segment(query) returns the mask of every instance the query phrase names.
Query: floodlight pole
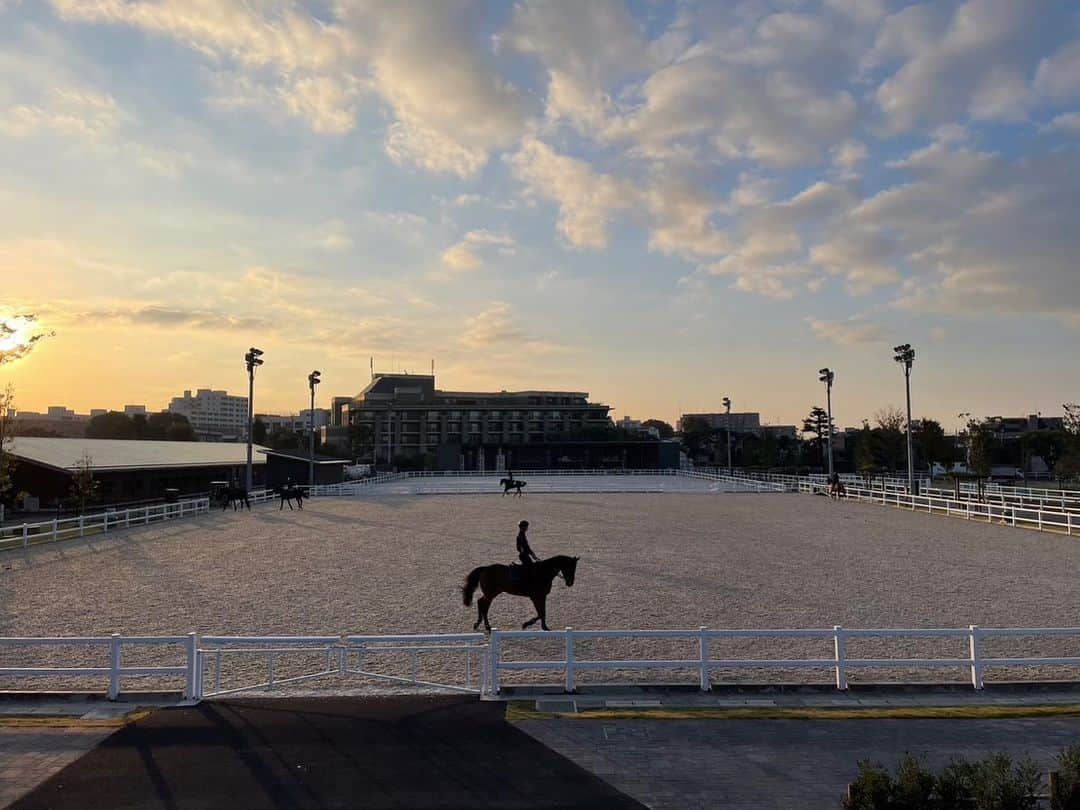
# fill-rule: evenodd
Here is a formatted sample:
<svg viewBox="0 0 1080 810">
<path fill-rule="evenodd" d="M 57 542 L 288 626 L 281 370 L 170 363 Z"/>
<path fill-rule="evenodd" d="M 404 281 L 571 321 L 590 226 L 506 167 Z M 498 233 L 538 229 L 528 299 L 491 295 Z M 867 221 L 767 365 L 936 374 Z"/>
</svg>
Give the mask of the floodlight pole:
<svg viewBox="0 0 1080 810">
<path fill-rule="evenodd" d="M 911 410 L 910 383 L 910 376 L 915 354 L 914 349 L 907 343 L 893 348 L 896 353 L 894 359 L 904 367 L 907 407 L 907 445 L 908 479 L 909 494 L 914 495 L 915 489 Z"/>
<path fill-rule="evenodd" d="M 731 438 L 731 424 L 730 420 L 731 402 L 730 398 L 724 396 L 723 401 L 726 413 L 726 433 L 727 455 L 727 463 L 728 475 L 732 476 Z"/>
<path fill-rule="evenodd" d="M 252 346 L 245 355 L 245 361 L 249 376 L 249 386 L 247 432 L 246 484 L 246 488 L 249 493 L 253 488 L 252 444 L 253 438 L 253 392 L 254 372 L 256 367 L 264 362 L 261 358 L 263 351 Z"/>
<path fill-rule="evenodd" d="M 317 369 L 308 375 L 308 379 L 311 398 L 310 400 L 311 404 L 309 414 L 310 435 L 309 436 L 309 485 L 313 487 L 315 483 L 314 466 L 315 442 L 315 417 L 314 413 L 315 407 L 315 386 L 321 382 L 320 373 Z"/>
<path fill-rule="evenodd" d="M 827 393 L 827 401 L 828 439 L 827 452 L 828 474 L 831 481 L 834 472 L 833 453 L 833 422 L 831 414 L 831 390 L 835 375 L 829 368 L 822 368 L 820 372 L 819 380 L 825 382 Z"/>
</svg>

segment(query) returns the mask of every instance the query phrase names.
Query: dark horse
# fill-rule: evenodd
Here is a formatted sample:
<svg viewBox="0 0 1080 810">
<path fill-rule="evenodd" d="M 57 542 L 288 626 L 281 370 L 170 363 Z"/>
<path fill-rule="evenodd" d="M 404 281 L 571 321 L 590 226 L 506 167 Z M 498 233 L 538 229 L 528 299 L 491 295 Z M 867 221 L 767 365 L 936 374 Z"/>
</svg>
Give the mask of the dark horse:
<svg viewBox="0 0 1080 810">
<path fill-rule="evenodd" d="M 521 497 L 522 493 L 522 489 L 526 486 L 526 482 L 510 478 L 504 478 L 499 480 L 503 488 L 503 497 L 512 489 L 516 490 L 516 494 Z"/>
<path fill-rule="evenodd" d="M 282 510 L 287 501 L 291 511 L 293 509 L 292 501 L 296 500 L 299 509 L 303 510 L 304 493 L 303 488 L 294 485 L 278 486 L 273 490 L 280 498 L 279 512 Z"/>
<path fill-rule="evenodd" d="M 486 630 L 492 630 L 488 618 L 488 610 L 495 597 L 502 593 L 531 598 L 538 615 L 521 626 L 524 630 L 540 620 L 543 630 L 549 630 L 546 621 L 546 600 L 555 577 L 561 573 L 568 587 L 573 586 L 578 557 L 559 555 L 535 563 L 529 566 L 512 566 L 497 564 L 475 568 L 467 576 L 462 591 L 464 606 L 470 606 L 477 586 L 481 588 L 483 595 L 477 599 L 478 618 L 474 624 L 474 631 L 483 622 Z"/>
<path fill-rule="evenodd" d="M 251 508 L 247 490 L 242 486 L 229 486 L 221 489 L 219 495 L 222 502 L 222 508 L 224 512 L 231 503 L 235 512 L 240 505 L 246 506 L 249 512 Z"/>
</svg>

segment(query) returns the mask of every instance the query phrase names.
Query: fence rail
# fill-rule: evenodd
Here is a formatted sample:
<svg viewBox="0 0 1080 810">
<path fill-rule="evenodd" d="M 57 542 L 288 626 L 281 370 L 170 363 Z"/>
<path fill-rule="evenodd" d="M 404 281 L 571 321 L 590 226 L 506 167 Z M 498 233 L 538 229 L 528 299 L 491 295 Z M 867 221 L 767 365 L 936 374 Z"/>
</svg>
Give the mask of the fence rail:
<svg viewBox="0 0 1080 810">
<path fill-rule="evenodd" d="M 550 687 L 556 683 L 571 693 L 581 684 L 580 674 L 590 672 L 695 671 L 698 689 L 711 691 L 717 671 L 778 669 L 826 671 L 837 689 L 848 690 L 853 670 L 959 670 L 975 690 L 987 686 L 987 668 L 1026 669 L 1011 682 L 1039 683 L 1030 670 L 1051 667 L 1080 668 L 1080 655 L 987 655 L 987 639 L 1015 637 L 1080 639 L 1080 627 L 1036 628 L 987 628 L 974 625 L 958 628 L 846 628 L 838 625 L 831 628 L 733 629 L 696 629 L 632 630 L 494 631 L 490 633 L 298 636 L 119 636 L 43 638 L 0 638 L 0 656 L 14 648 L 35 650 L 98 647 L 107 651 L 107 665 L 90 666 L 77 659 L 47 665 L 21 661 L 19 666 L 0 665 L 0 678 L 48 678 L 51 684 L 60 679 L 101 679 L 111 700 L 119 698 L 124 684 L 134 678 L 167 677 L 183 680 L 183 698 L 194 700 L 253 690 L 270 690 L 328 677 L 374 679 L 383 683 L 467 692 L 492 697 L 500 695 L 506 672 L 559 673 L 557 682 L 541 681 L 532 685 Z M 871 638 L 882 640 L 939 638 L 965 641 L 965 655 L 913 657 L 901 643 L 899 655 L 874 657 L 850 655 L 847 648 L 850 641 Z M 755 655 L 721 657 L 713 654 L 715 642 L 733 639 L 814 640 L 826 645 L 814 655 L 771 657 Z M 693 655 L 653 657 L 641 653 L 619 657 L 596 658 L 583 655 L 582 642 L 634 640 L 639 651 L 644 641 L 689 641 Z M 417 663 L 421 655 L 461 656 L 463 677 L 456 682 L 420 678 Z M 181 652 L 182 664 L 125 664 L 123 650 L 138 646 L 171 647 Z M 225 663 L 240 658 L 261 660 L 267 674 L 258 678 L 247 670 L 241 685 L 222 685 Z M 546 652 L 542 657 L 509 656 L 507 647 L 532 640 L 555 644 L 559 653 Z M 375 668 L 372 657 L 390 652 L 409 661 L 408 672 L 398 675 Z M 281 659 L 297 654 L 308 654 L 316 662 L 298 674 L 281 671 Z"/>
<path fill-rule="evenodd" d="M 933 495 L 910 495 L 905 492 L 876 490 L 847 486 L 843 499 L 878 504 L 916 511 L 1031 529 L 1072 535 L 1080 532 L 1080 513 L 1046 509 L 1016 504 L 986 502 Z M 799 492 L 811 494 L 828 493 L 828 485 L 802 481 Z"/>
</svg>

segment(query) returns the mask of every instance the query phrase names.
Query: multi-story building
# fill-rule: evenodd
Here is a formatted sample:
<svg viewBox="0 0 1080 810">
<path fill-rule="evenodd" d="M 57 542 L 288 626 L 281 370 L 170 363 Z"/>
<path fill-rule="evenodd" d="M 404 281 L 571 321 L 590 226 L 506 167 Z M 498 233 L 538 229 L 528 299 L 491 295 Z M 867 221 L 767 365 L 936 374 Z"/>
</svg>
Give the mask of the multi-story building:
<svg viewBox="0 0 1080 810">
<path fill-rule="evenodd" d="M 123 413 L 128 416 L 143 415 L 143 416 L 147 415 L 147 409 L 145 405 L 124 405 L 123 409 Z"/>
<path fill-rule="evenodd" d="M 191 390 L 185 390 L 183 397 L 173 397 L 168 408 L 170 413 L 180 414 L 186 417 L 201 441 L 238 441 L 246 438 L 248 401 L 247 397 L 229 395 L 226 391 L 220 391 L 208 389 L 198 389 L 193 397 Z"/>
<path fill-rule="evenodd" d="M 311 409 L 304 409 L 295 414 L 282 415 L 278 414 L 257 414 L 256 417 L 266 425 L 268 433 L 280 429 L 303 433 L 307 433 L 311 427 Z M 329 409 L 316 408 L 314 412 L 314 426 L 316 430 L 328 425 L 332 414 Z"/>
<path fill-rule="evenodd" d="M 711 430 L 718 430 L 729 429 L 733 432 L 742 433 L 749 433 L 757 435 L 761 432 L 760 416 L 759 412 L 731 413 L 691 413 L 683 414 L 678 421 L 678 428 L 681 432 L 685 423 L 690 419 L 704 421 Z"/>
<path fill-rule="evenodd" d="M 660 438 L 659 430 L 651 426 L 646 427 L 642 421 L 628 416 L 625 416 L 616 422 L 615 426 L 620 429 L 631 433 L 649 436 L 656 439 Z"/>
<path fill-rule="evenodd" d="M 90 417 L 84 414 L 79 414 L 64 406 L 48 406 L 46 413 L 18 410 L 8 415 L 14 423 L 15 431 L 19 433 L 34 432 L 42 432 L 46 434 L 55 434 L 65 437 L 82 437 L 87 423 Z"/>
<path fill-rule="evenodd" d="M 609 406 L 588 401 L 588 393 L 564 391 L 469 392 L 437 390 L 434 375 L 398 374 L 375 374 L 367 387 L 348 404 L 348 424 L 365 428 L 376 462 L 392 461 L 399 456 L 438 455 L 440 467 L 456 467 L 477 468 L 493 469 L 500 464 L 513 465 L 523 446 L 537 446 L 587 436 L 589 429 L 610 428 Z M 562 450 L 552 449 L 554 464 Z"/>
</svg>

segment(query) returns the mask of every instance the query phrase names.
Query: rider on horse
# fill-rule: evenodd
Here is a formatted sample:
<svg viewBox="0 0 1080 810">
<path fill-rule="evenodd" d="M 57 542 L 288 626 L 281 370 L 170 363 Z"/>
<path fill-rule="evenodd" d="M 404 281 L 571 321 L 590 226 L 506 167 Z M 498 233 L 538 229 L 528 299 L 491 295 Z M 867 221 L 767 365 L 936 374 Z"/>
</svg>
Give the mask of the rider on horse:
<svg viewBox="0 0 1080 810">
<path fill-rule="evenodd" d="M 526 535 L 529 524 L 527 520 L 521 520 L 519 523 L 519 531 L 516 540 L 516 546 L 519 558 L 523 566 L 528 567 L 535 561 L 540 561 L 529 545 Z"/>
</svg>

